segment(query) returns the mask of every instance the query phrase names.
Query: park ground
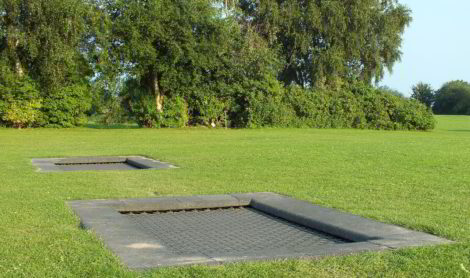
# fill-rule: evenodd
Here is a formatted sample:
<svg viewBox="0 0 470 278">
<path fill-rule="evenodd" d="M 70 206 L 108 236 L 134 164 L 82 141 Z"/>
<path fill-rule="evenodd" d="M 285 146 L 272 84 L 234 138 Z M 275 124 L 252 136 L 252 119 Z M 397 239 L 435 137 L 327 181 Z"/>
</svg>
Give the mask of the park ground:
<svg viewBox="0 0 470 278">
<path fill-rule="evenodd" d="M 437 118 L 437 128 L 429 132 L 314 129 L 254 129 L 250 130 L 176 129 L 104 129 L 96 128 L 16 130 L 0 128 L 0 277 L 241 277 L 409 277 L 470 277 L 470 117 L 444 116 Z M 276 192 L 325 206 L 444 237 L 457 242 L 451 245 L 405 249 L 388 252 L 359 254 L 315 260 L 288 260 L 241 263 L 218 266 L 201 266 L 166 268 L 145 272 L 128 271 L 93 233 L 79 228 L 79 220 L 65 204 L 66 200 L 172 196 L 176 195 L 215 194 L 263 191 Z M 143 155 L 177 164 L 181 169 L 156 171 L 37 173 L 31 163 L 31 158 L 95 155 Z"/>
</svg>

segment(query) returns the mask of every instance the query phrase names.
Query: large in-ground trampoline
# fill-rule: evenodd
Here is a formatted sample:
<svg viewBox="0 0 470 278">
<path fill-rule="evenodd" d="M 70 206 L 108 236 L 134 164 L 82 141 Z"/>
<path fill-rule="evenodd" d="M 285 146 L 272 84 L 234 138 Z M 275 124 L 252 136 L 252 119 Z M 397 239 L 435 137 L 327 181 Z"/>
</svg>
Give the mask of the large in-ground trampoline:
<svg viewBox="0 0 470 278">
<path fill-rule="evenodd" d="M 126 265 L 134 269 L 142 269 L 166 266 L 197 264 L 213 264 L 264 259 L 308 258 L 355 253 L 355 252 L 389 250 L 406 247 L 451 243 L 451 241 L 425 233 L 409 230 L 398 226 L 386 224 L 332 209 L 318 206 L 274 193 L 241 194 L 137 199 L 74 201 L 67 202 L 80 218 L 82 227 L 93 230 Z"/>
</svg>

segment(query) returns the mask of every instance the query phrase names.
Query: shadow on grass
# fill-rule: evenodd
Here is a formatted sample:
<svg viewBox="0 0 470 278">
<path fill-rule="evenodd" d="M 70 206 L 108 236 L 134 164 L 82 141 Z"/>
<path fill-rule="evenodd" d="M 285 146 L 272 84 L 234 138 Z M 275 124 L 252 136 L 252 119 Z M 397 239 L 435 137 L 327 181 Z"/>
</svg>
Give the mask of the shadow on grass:
<svg viewBox="0 0 470 278">
<path fill-rule="evenodd" d="M 89 124 L 85 124 L 82 126 L 86 128 L 97 129 L 139 129 L 140 127 L 136 124 L 131 124 L 133 123 L 127 124 L 111 124 L 109 125 L 97 123 L 87 123 Z"/>
</svg>

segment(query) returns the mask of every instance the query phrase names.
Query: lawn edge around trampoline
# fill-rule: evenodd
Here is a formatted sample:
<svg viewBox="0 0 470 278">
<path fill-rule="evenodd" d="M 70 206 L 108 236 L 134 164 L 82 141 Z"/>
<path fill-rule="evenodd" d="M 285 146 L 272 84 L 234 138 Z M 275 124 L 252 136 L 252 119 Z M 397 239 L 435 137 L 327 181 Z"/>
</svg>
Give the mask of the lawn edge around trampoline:
<svg viewBox="0 0 470 278">
<path fill-rule="evenodd" d="M 121 260 L 127 266 L 132 269 L 146 269 L 158 267 L 198 264 L 214 264 L 254 260 L 305 258 L 315 258 L 334 255 L 345 255 L 359 252 L 389 250 L 406 247 L 414 247 L 452 243 L 452 241 L 425 233 L 411 230 L 401 227 L 380 222 L 332 209 L 313 205 L 309 203 L 273 193 L 256 193 L 220 195 L 205 195 L 182 197 L 173 197 L 138 199 L 68 201 L 67 203 L 80 218 L 82 227 L 94 231 Z M 262 212 L 317 231 L 350 241 L 350 243 L 327 246 L 306 252 L 301 252 L 289 250 L 279 250 L 276 254 L 254 253 L 245 254 L 241 253 L 234 253 L 229 256 L 211 256 L 202 253 L 196 256 L 181 256 L 173 253 L 154 237 L 136 228 L 134 223 L 130 222 L 123 213 L 133 213 L 163 211 L 175 211 L 224 208 L 229 207 L 249 207 Z"/>
</svg>

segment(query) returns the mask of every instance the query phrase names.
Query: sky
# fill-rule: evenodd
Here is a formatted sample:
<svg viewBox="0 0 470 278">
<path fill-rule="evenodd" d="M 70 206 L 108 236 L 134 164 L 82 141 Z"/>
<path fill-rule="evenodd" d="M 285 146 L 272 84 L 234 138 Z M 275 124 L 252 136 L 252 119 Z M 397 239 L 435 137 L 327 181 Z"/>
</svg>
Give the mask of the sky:
<svg viewBox="0 0 470 278">
<path fill-rule="evenodd" d="M 405 5 L 412 10 L 413 21 L 405 32 L 402 48 L 402 60 L 395 65 L 391 74 L 387 73 L 380 85 L 385 85 L 399 91 L 408 96 L 411 94 L 411 87 L 419 82 L 429 83 L 436 91 L 446 82 L 453 80 L 464 80 L 470 82 L 470 0 L 400 0 L 399 2 Z"/>
</svg>

